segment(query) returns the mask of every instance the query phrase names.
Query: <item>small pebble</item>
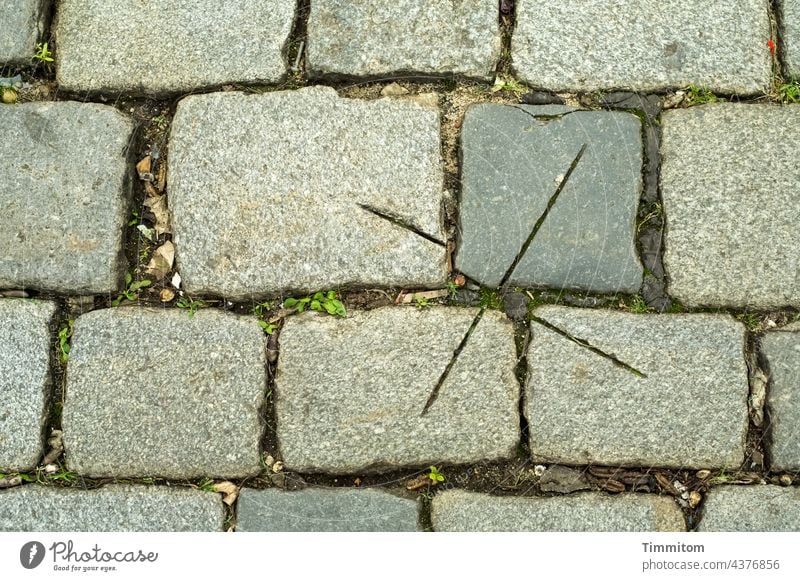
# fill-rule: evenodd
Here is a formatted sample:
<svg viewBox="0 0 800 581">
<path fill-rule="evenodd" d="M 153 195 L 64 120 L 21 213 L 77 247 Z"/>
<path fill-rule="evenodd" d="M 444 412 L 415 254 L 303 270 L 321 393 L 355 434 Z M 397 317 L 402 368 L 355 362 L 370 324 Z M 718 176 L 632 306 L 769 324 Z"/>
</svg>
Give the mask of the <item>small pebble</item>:
<svg viewBox="0 0 800 581">
<path fill-rule="evenodd" d="M 534 468 L 534 474 L 538 477 L 542 476 L 545 472 L 547 468 L 543 465 L 536 465 Z"/>
<path fill-rule="evenodd" d="M 277 461 L 272 465 L 272 469 L 273 473 L 278 473 L 282 471 L 283 469 L 283 464 L 281 461 Z"/>
<path fill-rule="evenodd" d="M 58 470 L 58 466 L 54 464 L 47 464 L 44 468 L 45 473 L 48 474 L 54 474 L 59 471 Z"/>
<path fill-rule="evenodd" d="M 709 470 L 699 470 L 696 474 L 697 478 L 703 480 L 709 477 L 711 473 Z"/>
<path fill-rule="evenodd" d="M 790 486 L 793 484 L 793 480 L 791 476 L 787 474 L 784 474 L 780 476 L 780 481 L 781 485 L 786 486 Z"/>
<path fill-rule="evenodd" d="M 688 501 L 689 507 L 694 508 L 698 506 L 702 499 L 702 495 L 697 491 L 692 491 L 689 495 Z"/>
</svg>

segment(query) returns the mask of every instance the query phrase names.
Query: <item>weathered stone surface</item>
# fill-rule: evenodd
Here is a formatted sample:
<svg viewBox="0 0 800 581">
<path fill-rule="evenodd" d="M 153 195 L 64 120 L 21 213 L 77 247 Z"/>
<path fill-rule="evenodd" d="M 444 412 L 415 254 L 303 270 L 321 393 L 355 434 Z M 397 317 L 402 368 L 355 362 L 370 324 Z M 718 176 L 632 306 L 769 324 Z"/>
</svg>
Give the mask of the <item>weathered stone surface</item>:
<svg viewBox="0 0 800 581">
<path fill-rule="evenodd" d="M 401 532 L 417 530 L 417 501 L 400 498 L 384 491 L 365 489 L 309 489 L 293 492 L 275 489 L 257 490 L 245 488 L 241 490 L 237 506 L 237 531 L 292 532 L 330 532 L 334 531 L 355 532 Z"/>
<path fill-rule="evenodd" d="M 517 22 L 512 41 L 512 64 L 519 77 L 537 87 L 551 90 L 585 92 L 613 89 L 648 91 L 691 85 L 706 86 L 719 93 L 755 94 L 767 91 L 771 80 L 771 56 L 767 43 L 771 33 L 767 0 L 737 0 L 698 3 L 692 0 L 621 0 L 613 3 L 600 0 L 517 0 Z"/>
<path fill-rule="evenodd" d="M 44 13 L 42 0 L 0 0 L 0 20 L 3 24 L 0 28 L 0 62 L 27 64 L 31 61 L 36 49 L 37 40 L 44 30 Z"/>
<path fill-rule="evenodd" d="M 667 223 L 664 260 L 669 279 L 670 294 L 688 306 L 728 306 L 763 308 L 800 305 L 800 260 L 797 225 L 800 221 L 800 207 L 797 184 L 800 179 L 800 167 L 796 162 L 795 139 L 800 127 L 800 106 L 751 105 L 722 103 L 665 112 L 662 118 L 663 135 L 661 180 L 664 211 Z"/>
<path fill-rule="evenodd" d="M 591 488 L 588 482 L 582 472 L 563 466 L 554 465 L 547 468 L 543 475 L 539 479 L 539 487 L 542 492 L 552 492 L 565 494 L 582 490 L 587 490 Z"/>
<path fill-rule="evenodd" d="M 767 404 L 769 411 L 771 442 L 769 449 L 771 460 L 770 468 L 774 470 L 800 470 L 800 414 L 800 329 L 793 332 L 779 331 L 767 333 L 761 341 L 761 349 L 769 364 L 770 380 Z"/>
<path fill-rule="evenodd" d="M 641 124 L 635 115 L 622 112 L 577 111 L 561 106 L 514 106 L 483 104 L 469 108 L 462 129 L 462 197 L 460 209 L 461 240 L 456 259 L 457 269 L 483 284 L 496 286 L 534 228 L 583 145 L 587 145 L 585 152 L 514 273 L 511 281 L 522 286 L 538 285 L 559 288 L 577 288 L 599 292 L 638 292 L 642 279 L 642 267 L 637 256 L 634 240 L 637 210 L 642 187 L 642 157 Z"/>
<path fill-rule="evenodd" d="M 260 414 L 266 383 L 264 335 L 254 320 L 212 310 L 201 310 L 190 319 L 184 310 L 125 308 L 97 310 L 76 319 L 67 371 L 66 398 L 63 414 L 65 452 L 69 469 L 86 476 L 159 476 L 176 478 L 215 477 L 245 477 L 259 472 L 259 442 L 262 431 Z"/>
<path fill-rule="evenodd" d="M 49 325 L 56 309 L 55 303 L 16 299 L 0 299 L 0 472 L 22 472 L 34 469 L 42 452 L 43 423 L 46 415 L 45 407 L 50 386 L 49 371 L 50 347 Z"/>
<path fill-rule="evenodd" d="M 93 490 L 87 490 L 27 485 L 0 492 L 0 531 L 101 532 L 189 532 L 222 531 L 224 512 L 220 496 L 216 494 L 178 487 L 109 485 Z"/>
<path fill-rule="evenodd" d="M 312 3 L 308 26 L 308 66 L 313 75 L 383 76 L 402 73 L 454 74 L 487 79 L 492 77 L 501 53 L 502 43 L 497 4 L 481 0 L 430 0 L 423 2 L 412 0 L 376 3 L 370 0 L 317 0 Z"/>
<path fill-rule="evenodd" d="M 782 0 L 778 4 L 781 15 L 780 21 L 783 28 L 781 39 L 783 43 L 784 55 L 783 54 L 786 69 L 790 76 L 796 79 L 800 79 L 800 1 L 796 0 Z"/>
<path fill-rule="evenodd" d="M 286 467 L 302 472 L 355 473 L 372 468 L 471 462 L 512 457 L 519 439 L 518 397 L 520 388 L 514 374 L 516 356 L 511 323 L 497 311 L 487 311 L 473 332 L 441 388 L 438 398 L 425 415 L 421 415 L 429 396 L 476 316 L 477 309 L 437 307 L 421 310 L 409 307 L 386 307 L 370 311 L 352 312 L 346 320 L 311 313 L 288 319 L 280 335 L 281 346 L 275 385 L 278 442 Z"/>
<path fill-rule="evenodd" d="M 70 102 L 40 102 L 0 108 L 0 201 L 4 210 L 0 216 L 0 287 L 29 287 L 75 294 L 108 293 L 120 286 L 123 271 L 122 238 L 128 206 L 128 168 L 126 154 L 132 127 L 130 120 L 111 107 L 97 104 Z"/>
<path fill-rule="evenodd" d="M 222 3 L 212 0 L 142 2 L 138 0 L 65 0 L 60 3 L 55 31 L 57 42 L 57 78 L 62 89 L 77 91 L 128 92 L 154 94 L 184 91 L 227 83 L 276 82 L 286 74 L 282 51 L 292 26 L 295 3 L 282 0 L 228 0 Z"/>
<path fill-rule="evenodd" d="M 181 276 L 188 291 L 242 297 L 286 290 L 307 291 L 346 285 L 419 286 L 442 285 L 447 278 L 444 248 L 359 206 L 364 204 L 407 223 L 437 240 L 444 240 L 441 212 L 443 193 L 438 111 L 411 102 L 388 99 L 367 102 L 340 98 L 332 88 L 316 87 L 295 91 L 255 95 L 224 93 L 188 97 L 180 102 L 173 124 L 170 146 L 170 201 Z"/>
<path fill-rule="evenodd" d="M 641 494 L 625 494 L 614 496 L 596 493 L 587 493 L 547 498 L 523 497 L 498 497 L 459 490 L 449 490 L 435 496 L 432 503 L 432 524 L 435 531 L 466 531 L 487 532 L 518 531 L 633 532 L 662 531 L 685 531 L 685 523 L 681 511 L 671 498 Z"/>
<path fill-rule="evenodd" d="M 714 488 L 709 492 L 703 508 L 703 515 L 698 526 L 700 532 L 726 531 L 731 532 L 800 532 L 800 488 L 794 487 L 783 488 L 778 486 L 765 485 L 745 486 L 729 485 Z"/>
<path fill-rule="evenodd" d="M 695 468 L 739 466 L 744 458 L 744 446 L 748 421 L 748 374 L 743 354 L 745 327 L 726 316 L 702 314 L 680 315 L 638 315 L 614 311 L 545 307 L 534 310 L 534 315 L 647 376 L 641 376 L 533 321 L 528 360 L 529 378 L 526 390 L 525 412 L 529 422 L 531 451 L 537 461 L 582 465 L 593 464 Z"/>
</svg>

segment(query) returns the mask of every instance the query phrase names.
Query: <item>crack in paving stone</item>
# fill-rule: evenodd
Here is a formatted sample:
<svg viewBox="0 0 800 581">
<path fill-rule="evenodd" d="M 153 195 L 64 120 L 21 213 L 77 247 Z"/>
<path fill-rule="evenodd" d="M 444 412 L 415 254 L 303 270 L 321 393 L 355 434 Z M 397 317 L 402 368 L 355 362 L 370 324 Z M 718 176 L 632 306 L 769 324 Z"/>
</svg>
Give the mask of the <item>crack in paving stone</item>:
<svg viewBox="0 0 800 581">
<path fill-rule="evenodd" d="M 546 123 L 550 121 L 563 119 L 562 118 L 573 113 L 586 112 L 584 109 L 578 109 L 562 112 L 564 113 L 546 114 L 536 114 L 516 105 L 511 105 L 511 107 L 521 111 L 535 120 L 542 121 Z"/>
<path fill-rule="evenodd" d="M 571 341 L 582 347 L 587 349 L 594 353 L 611 361 L 618 366 L 641 378 L 647 378 L 646 374 L 627 363 L 619 359 L 613 354 L 607 353 L 594 346 L 586 340 L 574 336 L 568 332 L 537 316 L 531 314 L 530 320 L 539 324 Z"/>
<path fill-rule="evenodd" d="M 428 234 L 397 216 L 363 203 L 356 204 L 362 209 L 393 224 L 409 231 L 423 238 L 428 241 L 440 246 L 446 247 L 446 243 Z"/>
<path fill-rule="evenodd" d="M 566 185 L 585 152 L 588 144 L 583 144 L 554 193 L 550 198 L 547 206 L 533 227 L 530 233 L 502 278 L 499 286 L 501 293 L 504 293 L 514 271 L 528 250 L 531 244 Z M 452 357 L 433 389 L 420 415 L 424 416 L 436 400 L 441 389 L 450 372 L 464 348 L 468 340 L 483 316 L 487 307 L 481 307 L 468 330 L 455 350 Z M 359 204 L 362 208 L 374 211 L 369 208 Z"/>
</svg>

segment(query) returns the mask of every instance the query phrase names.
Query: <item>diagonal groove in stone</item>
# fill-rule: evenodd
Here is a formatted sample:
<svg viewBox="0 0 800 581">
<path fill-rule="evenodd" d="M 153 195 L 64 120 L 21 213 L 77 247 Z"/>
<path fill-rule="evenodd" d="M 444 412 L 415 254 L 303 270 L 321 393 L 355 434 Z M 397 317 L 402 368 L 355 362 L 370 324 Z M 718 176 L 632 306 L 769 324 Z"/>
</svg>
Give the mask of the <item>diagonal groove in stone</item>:
<svg viewBox="0 0 800 581">
<path fill-rule="evenodd" d="M 518 105 L 511 105 L 511 107 L 524 113 L 535 120 L 545 122 L 545 123 L 554 120 L 559 120 L 568 115 L 579 112 L 586 112 L 582 109 L 578 109 L 566 111 L 562 113 L 546 114 L 535 114 Z"/>
<path fill-rule="evenodd" d="M 588 144 L 583 144 L 553 195 L 551 196 L 545 209 L 533 227 L 530 233 L 504 275 L 500 282 L 499 287 L 503 292 L 507 287 L 515 270 L 523 258 L 534 239 L 569 180 L 586 150 Z"/>
<path fill-rule="evenodd" d="M 409 231 L 423 238 L 428 241 L 440 246 L 445 247 L 446 243 L 428 234 L 399 217 L 391 214 L 383 210 L 378 209 L 366 204 L 358 203 L 357 205 L 362 209 L 397 226 Z"/>
<path fill-rule="evenodd" d="M 464 349 L 469 338 L 484 315 L 486 308 L 482 307 L 476 315 L 468 329 L 459 344 L 454 351 L 450 360 L 433 389 L 420 415 L 424 416 L 436 400 L 441 389 L 451 370 L 454 366 L 460 354 Z"/>
<path fill-rule="evenodd" d="M 622 361 L 612 354 L 605 352 L 594 346 L 585 339 L 579 338 L 543 319 L 532 314 L 530 320 L 537 323 L 588 350 L 611 361 L 616 365 L 637 376 L 645 379 L 647 375 L 629 364 Z"/>
</svg>

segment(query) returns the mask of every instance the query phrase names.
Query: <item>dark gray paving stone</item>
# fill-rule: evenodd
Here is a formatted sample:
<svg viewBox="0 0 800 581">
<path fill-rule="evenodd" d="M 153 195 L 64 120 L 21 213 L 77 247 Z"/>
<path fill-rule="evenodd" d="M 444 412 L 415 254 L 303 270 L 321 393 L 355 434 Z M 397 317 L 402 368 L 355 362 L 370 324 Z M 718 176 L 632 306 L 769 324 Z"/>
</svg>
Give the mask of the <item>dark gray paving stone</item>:
<svg viewBox="0 0 800 581">
<path fill-rule="evenodd" d="M 274 489 L 258 490 L 242 488 L 237 505 L 237 531 L 290 532 L 401 532 L 417 530 L 417 501 L 401 498 L 383 491 L 367 489 L 309 489 L 293 492 Z"/>
<path fill-rule="evenodd" d="M 785 488 L 771 485 L 755 485 L 747 486 L 727 485 L 713 488 L 709 493 L 704 504 L 702 517 L 698 526 L 698 531 L 703 532 L 725 531 L 730 532 L 800 532 L 800 488 L 794 487 Z"/>
<path fill-rule="evenodd" d="M 31 62 L 36 50 L 37 42 L 44 29 L 44 13 L 42 0 L 0 0 L 0 20 L 3 24 L 0 28 L 0 63 L 10 63 L 27 64 Z"/>
<path fill-rule="evenodd" d="M 0 531 L 37 532 L 206 532 L 222 530 L 225 515 L 220 495 L 186 488 L 133 485 L 109 485 L 93 490 L 48 486 L 26 485 L 0 492 Z"/>
<path fill-rule="evenodd" d="M 196 0 L 192 2 L 143 2 L 139 0 L 62 0 L 55 28 L 57 43 L 57 79 L 62 89 L 73 91 L 92 91 L 155 94 L 180 92 L 228 83 L 273 83 L 279 81 L 286 73 L 282 52 L 292 26 L 296 3 L 283 0 L 227 0 L 223 3 L 212 0 Z"/>
<path fill-rule="evenodd" d="M 421 415 L 429 396 L 477 313 L 477 309 L 439 306 L 422 310 L 411 307 L 387 307 L 369 311 L 351 312 L 346 320 L 310 313 L 288 319 L 280 335 L 281 347 L 275 383 L 277 438 L 286 467 L 301 472 L 355 473 L 378 468 L 466 463 L 513 457 L 519 438 L 518 398 L 520 388 L 514 374 L 516 355 L 511 322 L 498 311 L 487 311 L 473 332 L 426 415 Z"/>
<path fill-rule="evenodd" d="M 800 329 L 793 332 L 781 331 L 767 333 L 761 340 L 761 351 L 768 361 L 770 376 L 767 404 L 769 412 L 771 444 L 768 448 L 771 456 L 770 469 L 775 470 L 784 470 L 795 471 L 800 470 Z"/>
<path fill-rule="evenodd" d="M 613 89 L 652 92 L 671 87 L 705 86 L 724 94 L 759 94 L 770 89 L 772 60 L 767 41 L 770 37 L 770 19 L 767 0 L 735 0 L 699 3 L 692 0 L 622 0 L 615 2 L 596 0 L 517 0 L 516 25 L 512 40 L 512 65 L 519 77 L 536 87 L 549 90 L 584 92 Z"/>
<path fill-rule="evenodd" d="M 623 494 L 614 496 L 598 493 L 586 493 L 546 498 L 524 497 L 500 497 L 458 490 L 450 490 L 436 495 L 433 500 L 431 518 L 435 531 L 462 532 L 519 532 L 523 531 L 548 532 L 564 531 L 585 532 L 612 532 L 685 531 L 685 522 L 681 511 L 671 498 L 647 494 Z"/>
<path fill-rule="evenodd" d="M 666 226 L 664 262 L 669 278 L 669 294 L 688 306 L 724 306 L 762 308 L 800 306 L 800 269 L 797 225 L 800 221 L 800 208 L 796 186 L 800 178 L 800 167 L 795 161 L 794 139 L 800 127 L 800 106 L 753 105 L 722 103 L 665 112 L 662 118 L 663 130 L 661 184 Z"/>
<path fill-rule="evenodd" d="M 120 286 L 125 263 L 122 251 L 122 239 L 128 209 L 129 169 L 126 158 L 132 127 L 130 120 L 110 106 L 63 101 L 31 103 L 0 107 L 0 203 L 4 209 L 0 217 L 0 289 L 29 287 L 72 294 L 96 294 L 112 292 Z"/>
<path fill-rule="evenodd" d="M 784 52 L 783 56 L 787 72 L 793 78 L 800 79 L 800 1 L 796 0 L 782 0 L 777 4 L 780 11 L 780 21 L 782 25 L 782 29 L 781 39 L 783 44 Z"/>
<path fill-rule="evenodd" d="M 369 0 L 316 0 L 312 3 L 308 26 L 308 65 L 313 75 L 379 76 L 408 73 L 437 74 L 454 74 L 485 79 L 490 79 L 500 58 L 502 43 L 497 4 L 481 0 L 430 0 L 423 2 L 408 0 L 375 3 Z"/>
<path fill-rule="evenodd" d="M 585 152 L 512 277 L 513 285 L 576 288 L 598 292 L 637 292 L 642 282 L 642 269 L 635 247 L 636 214 L 642 189 L 642 157 L 641 124 L 635 115 L 623 112 L 578 111 L 558 106 L 515 106 L 480 104 L 467 110 L 462 131 L 462 197 L 460 209 L 461 239 L 456 258 L 457 269 L 485 285 L 497 286 L 542 214 L 583 145 L 587 145 Z"/>
<path fill-rule="evenodd" d="M 339 98 L 332 88 L 318 87 L 259 95 L 221 93 L 187 97 L 179 103 L 170 141 L 170 195 L 178 263 L 187 291 L 242 298 L 284 291 L 300 292 L 350 285 L 361 287 L 382 286 L 411 287 L 443 286 L 447 276 L 444 247 L 359 207 L 360 203 L 402 220 L 437 240 L 444 240 L 442 216 L 443 192 L 438 110 L 407 101 L 388 99 L 365 101 Z M 213 151 L 213 164 L 207 157 Z"/>
<path fill-rule="evenodd" d="M 737 467 L 743 462 L 748 421 L 748 376 L 744 356 L 744 326 L 727 316 L 704 314 L 670 315 L 642 315 L 604 310 L 545 307 L 534 310 L 535 316 L 645 374 L 645 378 L 535 322 L 531 324 L 532 336 L 528 354 L 529 376 L 524 407 L 529 423 L 531 451 L 535 461 L 583 465 L 659 466 L 681 468 Z"/>
<path fill-rule="evenodd" d="M 25 472 L 35 467 L 42 453 L 43 424 L 46 418 L 46 401 L 49 396 L 50 384 L 49 368 L 51 343 L 49 326 L 56 309 L 55 303 L 50 302 L 16 299 L 0 299 L 0 472 Z"/>
<path fill-rule="evenodd" d="M 254 320 L 210 309 L 199 311 L 190 319 L 183 310 L 125 307 L 93 311 L 76 319 L 68 367 L 63 422 L 65 453 L 69 469 L 85 476 L 104 477 L 164 476 L 168 478 L 243 477 L 259 473 L 259 443 L 262 432 L 260 413 L 266 387 L 265 336 Z"/>
</svg>

